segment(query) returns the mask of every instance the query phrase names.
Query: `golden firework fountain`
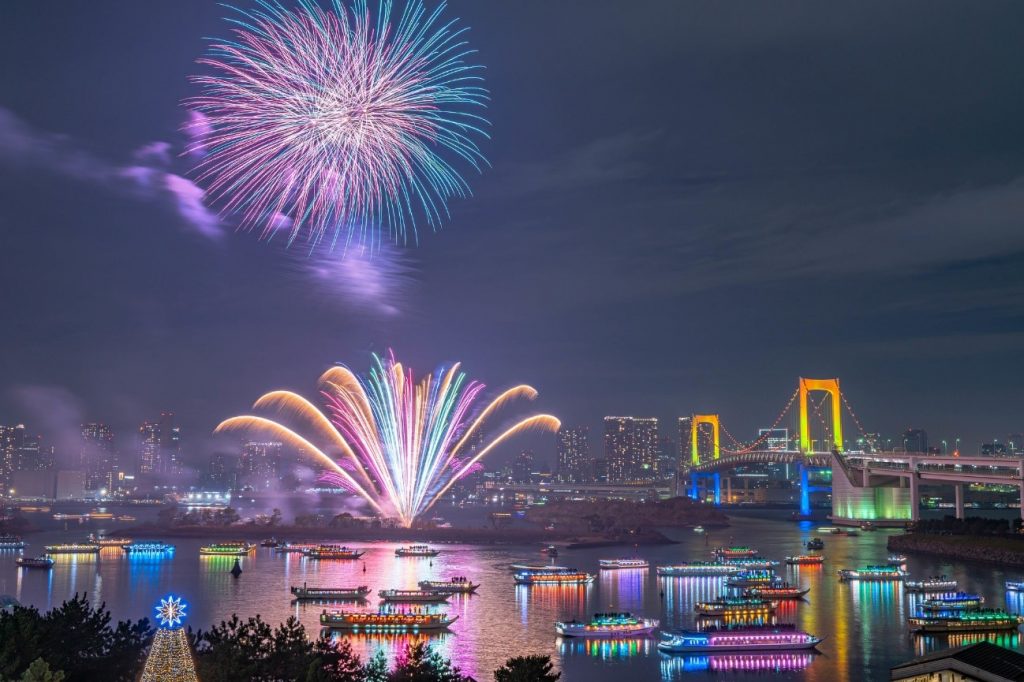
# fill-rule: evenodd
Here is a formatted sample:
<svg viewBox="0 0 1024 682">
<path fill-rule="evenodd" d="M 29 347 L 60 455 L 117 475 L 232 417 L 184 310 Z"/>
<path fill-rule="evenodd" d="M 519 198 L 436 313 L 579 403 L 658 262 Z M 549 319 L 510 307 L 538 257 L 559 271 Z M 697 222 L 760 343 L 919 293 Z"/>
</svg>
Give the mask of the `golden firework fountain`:
<svg viewBox="0 0 1024 682">
<path fill-rule="evenodd" d="M 192 653 L 186 633 L 181 627 L 186 615 L 187 603 L 180 597 L 168 595 L 155 607 L 157 620 L 160 626 L 155 635 L 141 678 L 141 682 L 198 682 Z"/>
</svg>

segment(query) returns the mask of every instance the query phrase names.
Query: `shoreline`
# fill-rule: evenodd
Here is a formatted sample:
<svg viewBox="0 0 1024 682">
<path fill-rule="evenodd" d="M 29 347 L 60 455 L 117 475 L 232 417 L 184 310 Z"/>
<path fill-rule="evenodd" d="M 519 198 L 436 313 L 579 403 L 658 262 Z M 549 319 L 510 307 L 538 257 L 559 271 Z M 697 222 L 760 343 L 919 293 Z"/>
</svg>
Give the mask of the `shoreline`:
<svg viewBox="0 0 1024 682">
<path fill-rule="evenodd" d="M 620 538 L 611 538 L 604 536 L 561 533 L 539 529 L 444 528 L 417 529 L 399 528 L 308 528 L 291 526 L 267 527 L 238 526 L 222 527 L 190 526 L 170 527 L 153 524 L 141 524 L 118 531 L 119 534 L 142 538 L 182 538 L 223 540 L 228 538 L 257 541 L 272 537 L 279 540 L 416 542 L 421 543 L 493 545 L 552 544 L 581 544 L 585 546 L 610 546 L 636 544 L 643 545 L 671 544 L 675 542 L 657 531 Z"/>
<path fill-rule="evenodd" d="M 887 549 L 897 551 L 924 554 L 955 560 L 976 562 L 1024 568 L 1024 541 L 1015 537 L 959 535 L 938 535 L 909 533 L 902 535 L 891 535 L 887 541 Z"/>
</svg>

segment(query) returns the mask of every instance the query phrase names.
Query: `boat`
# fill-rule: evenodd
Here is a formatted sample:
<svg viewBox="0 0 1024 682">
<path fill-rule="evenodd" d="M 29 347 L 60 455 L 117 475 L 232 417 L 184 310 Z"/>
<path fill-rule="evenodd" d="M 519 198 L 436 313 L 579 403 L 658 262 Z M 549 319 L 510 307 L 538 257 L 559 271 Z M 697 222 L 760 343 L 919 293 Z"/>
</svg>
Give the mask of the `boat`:
<svg viewBox="0 0 1024 682">
<path fill-rule="evenodd" d="M 868 532 L 876 531 L 877 527 L 873 523 L 869 521 L 865 521 L 860 524 L 860 530 Z"/>
<path fill-rule="evenodd" d="M 200 556 L 245 556 L 255 550 L 255 545 L 242 541 L 234 541 L 230 542 L 217 543 L 200 547 L 199 552 Z"/>
<path fill-rule="evenodd" d="M 774 612 L 778 603 L 764 599 L 751 597 L 720 597 L 710 601 L 697 602 L 694 607 L 695 612 L 700 616 L 715 617 L 734 616 L 744 618 L 769 618 Z"/>
<path fill-rule="evenodd" d="M 693 528 L 694 533 L 704 533 L 705 529 L 702 525 L 698 525 Z"/>
<path fill-rule="evenodd" d="M 838 534 L 842 533 L 842 529 L 832 526 L 823 526 L 817 528 L 817 532 L 832 534 Z"/>
<path fill-rule="evenodd" d="M 958 592 L 954 593 L 942 595 L 925 600 L 920 607 L 923 611 L 935 612 L 954 611 L 973 610 L 981 608 L 985 601 L 983 596 L 964 592 Z"/>
<path fill-rule="evenodd" d="M 0 535 L 0 550 L 21 550 L 25 548 L 26 544 L 21 537 L 13 535 Z"/>
<path fill-rule="evenodd" d="M 149 554 L 173 552 L 176 546 L 167 543 L 156 541 L 141 541 L 139 542 L 133 542 L 122 546 L 122 549 L 129 554 L 141 554 L 145 553 Z"/>
<path fill-rule="evenodd" d="M 369 612 L 329 611 L 324 610 L 320 616 L 320 622 L 323 627 L 332 630 L 339 630 L 355 632 L 386 633 L 413 633 L 446 630 L 459 616 L 449 616 L 444 613 L 423 613 Z"/>
<path fill-rule="evenodd" d="M 99 552 L 101 548 L 98 544 L 92 543 L 63 543 L 65 544 L 49 545 L 44 547 L 46 554 L 95 554 Z"/>
<path fill-rule="evenodd" d="M 891 554 L 887 556 L 887 563 L 891 565 L 900 566 L 906 564 L 908 559 L 905 555 L 897 554 Z"/>
<path fill-rule="evenodd" d="M 316 546 L 307 544 L 300 544 L 280 543 L 274 548 L 274 552 L 278 554 L 297 553 L 303 553 Z"/>
<path fill-rule="evenodd" d="M 451 594 L 466 594 L 473 593 L 479 588 L 480 584 L 472 583 L 468 578 L 462 577 L 454 577 L 447 581 L 435 581 L 425 580 L 418 583 L 419 589 L 428 590 Z"/>
<path fill-rule="evenodd" d="M 907 621 L 912 632 L 921 633 L 949 633 L 974 632 L 1016 631 L 1024 619 L 1019 616 L 997 609 L 981 609 L 979 610 L 931 615 L 921 615 L 910 617 Z"/>
<path fill-rule="evenodd" d="M 278 547 L 280 543 L 274 538 L 268 538 L 270 539 L 265 539 L 260 542 L 260 546 L 268 548 L 274 548 Z"/>
<path fill-rule="evenodd" d="M 649 567 L 649 562 L 644 559 L 636 558 L 628 559 L 599 559 L 599 568 L 602 570 L 627 569 L 643 569 Z"/>
<path fill-rule="evenodd" d="M 901 567 L 890 565 L 873 565 L 858 569 L 842 569 L 838 571 L 839 578 L 843 581 L 859 580 L 862 581 L 902 581 L 907 574 Z"/>
<path fill-rule="evenodd" d="M 779 582 L 746 589 L 742 593 L 744 597 L 748 597 L 763 598 L 777 600 L 794 600 L 803 598 L 809 591 L 810 588 L 803 588 L 799 586 L 790 585 L 785 582 Z"/>
<path fill-rule="evenodd" d="M 778 579 L 774 572 L 775 571 L 762 569 L 742 572 L 726 580 L 726 586 L 736 588 L 749 588 L 758 587 L 775 583 Z"/>
<path fill-rule="evenodd" d="M 824 561 L 824 555 L 796 555 L 794 556 L 787 556 L 784 562 L 788 565 L 821 565 Z"/>
<path fill-rule="evenodd" d="M 711 631 L 706 632 L 684 631 L 669 633 L 662 633 L 662 640 L 657 646 L 659 650 L 668 653 L 710 653 L 722 651 L 783 651 L 813 649 L 823 640 L 810 634 L 797 630 L 764 628 Z"/>
<path fill-rule="evenodd" d="M 1024 581 L 1005 581 L 1005 587 L 1006 591 L 1024 592 Z"/>
<path fill-rule="evenodd" d="M 906 581 L 905 585 L 907 592 L 913 592 L 924 593 L 931 592 L 935 593 L 944 592 L 952 592 L 958 590 L 958 583 L 954 580 L 949 579 L 944 575 L 939 576 L 934 576 L 918 581 Z"/>
<path fill-rule="evenodd" d="M 735 546 L 731 547 L 719 547 L 714 550 L 713 554 L 720 559 L 731 559 L 756 557 L 758 554 L 757 550 L 744 546 Z"/>
<path fill-rule="evenodd" d="M 514 579 L 516 584 L 525 585 L 580 585 L 589 584 L 594 581 L 594 575 L 588 573 L 575 571 L 576 572 L 540 573 L 519 573 L 515 574 Z"/>
<path fill-rule="evenodd" d="M 737 566 L 721 562 L 687 562 L 679 564 L 664 566 L 658 566 L 656 570 L 658 576 L 669 576 L 673 577 L 680 576 L 688 577 L 707 576 L 730 576 L 742 573 L 743 569 Z"/>
<path fill-rule="evenodd" d="M 824 549 L 824 543 L 822 539 L 816 537 L 809 540 L 806 544 L 806 550 L 819 550 Z"/>
<path fill-rule="evenodd" d="M 780 565 L 778 561 L 771 560 L 756 556 L 754 557 L 749 557 L 726 559 L 722 562 L 727 564 L 737 566 L 745 570 L 768 569 Z"/>
<path fill-rule="evenodd" d="M 309 587 L 304 583 L 301 587 L 295 586 L 290 587 L 291 593 L 297 601 L 345 601 L 364 600 L 371 591 L 369 587 L 364 585 L 350 588 L 336 587 Z"/>
<path fill-rule="evenodd" d="M 16 560 L 17 566 L 25 568 L 34 568 L 51 569 L 55 563 L 53 558 L 43 555 L 35 557 L 18 557 Z"/>
<path fill-rule="evenodd" d="M 378 596 L 385 602 L 418 603 L 445 603 L 449 598 L 449 593 L 435 590 L 412 589 L 387 589 L 378 591 Z"/>
<path fill-rule="evenodd" d="M 659 624 L 659 620 L 638 617 L 627 612 L 622 613 L 598 613 L 588 622 L 582 622 L 574 619 L 570 621 L 559 621 L 554 624 L 557 634 L 567 637 L 602 638 L 621 638 L 645 636 L 651 633 Z"/>
<path fill-rule="evenodd" d="M 306 549 L 304 553 L 307 558 L 319 560 L 357 560 L 365 554 L 365 551 L 340 545 L 321 544 L 315 547 Z"/>
<path fill-rule="evenodd" d="M 401 557 L 432 557 L 437 556 L 440 552 L 440 550 L 434 549 L 426 545 L 419 544 L 406 547 L 401 547 L 395 550 L 395 555 Z"/>
</svg>

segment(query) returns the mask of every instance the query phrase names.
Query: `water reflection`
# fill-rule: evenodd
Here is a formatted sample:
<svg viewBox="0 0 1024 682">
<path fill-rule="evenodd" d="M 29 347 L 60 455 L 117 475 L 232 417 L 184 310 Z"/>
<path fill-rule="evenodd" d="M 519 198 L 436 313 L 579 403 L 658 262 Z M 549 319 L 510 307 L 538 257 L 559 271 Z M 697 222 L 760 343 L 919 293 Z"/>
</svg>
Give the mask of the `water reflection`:
<svg viewBox="0 0 1024 682">
<path fill-rule="evenodd" d="M 592 639 L 560 637 L 556 640 L 561 656 L 586 656 L 593 657 L 603 660 L 620 659 L 651 654 L 655 649 L 655 644 L 651 639 L 645 638 L 623 639 Z"/>
<path fill-rule="evenodd" d="M 1011 633 L 1005 632 L 979 633 L 967 633 L 931 634 L 917 634 L 913 635 L 915 655 L 921 655 L 945 648 L 965 646 L 985 641 L 1008 648 L 1015 649 L 1020 645 L 1020 634 L 1015 632 Z"/>
<path fill-rule="evenodd" d="M 643 609 L 645 590 L 649 572 L 647 568 L 627 569 L 604 570 L 600 571 L 599 581 L 602 600 L 609 610 L 637 612 Z"/>
</svg>

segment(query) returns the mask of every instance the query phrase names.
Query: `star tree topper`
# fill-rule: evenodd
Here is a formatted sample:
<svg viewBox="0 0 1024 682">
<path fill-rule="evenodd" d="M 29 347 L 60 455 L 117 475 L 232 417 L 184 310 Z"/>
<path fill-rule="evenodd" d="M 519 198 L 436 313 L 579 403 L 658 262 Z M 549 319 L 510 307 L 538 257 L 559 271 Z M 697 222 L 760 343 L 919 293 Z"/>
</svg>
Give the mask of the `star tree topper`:
<svg viewBox="0 0 1024 682">
<path fill-rule="evenodd" d="M 187 604 L 179 597 L 175 598 L 172 594 L 167 597 L 161 599 L 159 605 L 155 607 L 156 617 L 159 622 L 161 627 L 168 628 L 174 628 L 181 625 L 186 615 Z"/>
</svg>

